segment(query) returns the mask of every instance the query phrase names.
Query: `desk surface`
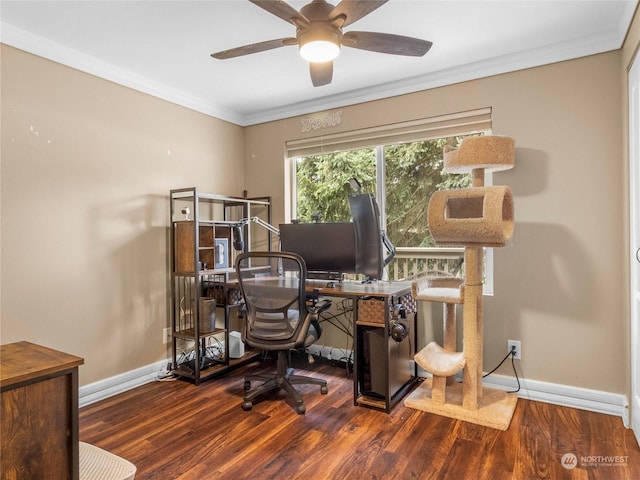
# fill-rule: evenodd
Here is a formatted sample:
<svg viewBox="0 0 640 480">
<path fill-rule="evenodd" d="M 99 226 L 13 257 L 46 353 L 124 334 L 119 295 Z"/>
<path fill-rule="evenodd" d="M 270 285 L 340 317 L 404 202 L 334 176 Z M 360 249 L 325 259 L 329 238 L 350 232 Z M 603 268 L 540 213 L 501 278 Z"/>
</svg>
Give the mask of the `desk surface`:
<svg viewBox="0 0 640 480">
<path fill-rule="evenodd" d="M 368 296 L 383 297 L 401 296 L 411 293 L 411 282 L 392 282 L 380 281 L 368 283 L 344 281 L 346 282 L 329 282 L 325 280 L 307 280 L 306 285 L 306 290 L 310 292 L 316 289 L 320 295 L 340 297 L 364 297 Z M 267 276 L 263 277 L 256 277 L 250 280 L 250 283 L 254 285 L 293 288 L 297 288 L 297 280 L 291 277 L 276 277 Z"/>
<path fill-rule="evenodd" d="M 328 281 L 307 280 L 307 290 L 317 290 L 322 295 L 331 296 L 354 297 L 371 296 L 382 297 L 386 297 L 404 295 L 411 292 L 411 282 L 389 282 L 381 281 L 369 283 L 353 282 L 337 282 L 332 286 L 328 286 Z"/>
</svg>

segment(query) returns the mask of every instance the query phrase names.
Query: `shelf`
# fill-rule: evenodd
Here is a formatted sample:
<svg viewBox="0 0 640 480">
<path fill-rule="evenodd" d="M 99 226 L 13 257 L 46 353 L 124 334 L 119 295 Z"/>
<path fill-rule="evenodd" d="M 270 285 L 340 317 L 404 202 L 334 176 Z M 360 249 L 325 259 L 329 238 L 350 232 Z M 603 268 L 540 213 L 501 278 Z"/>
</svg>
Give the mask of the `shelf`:
<svg viewBox="0 0 640 480">
<path fill-rule="evenodd" d="M 360 405 L 364 405 L 375 408 L 383 410 L 387 410 L 387 402 L 383 399 L 379 399 L 364 395 L 362 395 L 357 398 L 357 403 Z"/>
<path fill-rule="evenodd" d="M 384 328 L 386 324 L 377 322 L 372 322 L 362 321 L 358 320 L 357 322 L 356 320 L 356 324 L 360 326 L 366 326 L 373 327 Z"/>
<path fill-rule="evenodd" d="M 231 221 L 209 220 L 199 220 L 199 224 L 202 226 L 206 226 L 208 227 L 215 226 L 226 227 L 230 227 L 238 225 L 239 221 Z"/>
<path fill-rule="evenodd" d="M 211 364 L 200 370 L 199 379 L 203 379 L 213 377 L 225 373 L 228 369 L 246 364 L 257 358 L 261 355 L 262 351 L 258 350 L 250 349 L 245 351 L 245 355 L 239 358 L 234 358 L 229 360 L 229 366 L 225 365 L 224 362 Z M 198 380 L 195 374 L 194 370 L 184 364 L 181 364 L 171 372 L 175 374 L 193 380 Z"/>
<path fill-rule="evenodd" d="M 227 202 L 239 204 L 257 204 L 267 206 L 271 205 L 269 201 L 256 200 L 248 198 L 229 196 L 216 194 L 200 193 L 194 194 L 194 187 L 172 190 L 172 198 L 178 200 L 193 201 L 197 195 L 199 201 L 220 202 Z"/>
<path fill-rule="evenodd" d="M 173 335 L 178 338 L 185 340 L 195 340 L 195 329 L 193 328 L 183 330 L 174 332 Z M 224 328 L 216 328 L 212 331 L 206 332 L 199 332 L 199 337 L 201 338 L 211 336 L 218 334 L 223 333 L 227 330 Z"/>
<path fill-rule="evenodd" d="M 199 371 L 199 378 L 202 379 L 220 373 L 226 369 L 226 366 L 222 363 L 218 363 L 204 368 Z M 197 378 L 194 370 L 184 364 L 181 364 L 171 372 L 180 376 L 195 380 L 199 379 Z"/>
<path fill-rule="evenodd" d="M 200 276 L 213 275 L 218 275 L 235 274 L 235 268 L 231 267 L 226 267 L 228 268 L 210 269 L 204 269 L 199 271 Z"/>
<path fill-rule="evenodd" d="M 233 358 L 229 360 L 230 365 L 240 365 L 246 363 L 262 354 L 262 350 L 253 349 L 245 345 L 245 354 L 241 357 L 237 358 Z"/>
<path fill-rule="evenodd" d="M 222 275 L 235 274 L 235 268 L 229 267 L 228 268 L 212 269 L 203 269 L 198 271 L 198 275 L 202 277 L 202 276 L 213 275 Z M 193 271 L 187 271 L 177 271 L 172 274 L 175 276 L 182 276 L 186 277 L 195 275 Z M 221 283 L 225 283 L 222 281 L 221 279 Z"/>
</svg>

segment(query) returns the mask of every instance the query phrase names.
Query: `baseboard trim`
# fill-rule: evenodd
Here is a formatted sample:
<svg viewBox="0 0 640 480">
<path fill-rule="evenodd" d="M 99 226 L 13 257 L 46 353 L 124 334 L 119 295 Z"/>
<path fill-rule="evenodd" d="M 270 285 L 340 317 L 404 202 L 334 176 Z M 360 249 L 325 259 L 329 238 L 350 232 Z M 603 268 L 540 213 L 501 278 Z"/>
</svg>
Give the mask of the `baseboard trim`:
<svg viewBox="0 0 640 480">
<path fill-rule="evenodd" d="M 520 379 L 520 390 L 517 397 L 526 399 L 621 417 L 625 428 L 630 427 L 629 404 L 626 395 L 533 380 Z M 79 388 L 79 406 L 82 407 L 156 380 L 159 374 L 166 367 L 167 361 L 163 360 L 150 365 L 133 370 Z M 318 345 L 312 345 L 309 349 L 309 353 L 321 356 L 330 360 L 341 361 L 352 357 L 352 353 L 341 348 Z M 483 385 L 492 388 L 509 391 L 517 389 L 517 383 L 515 377 L 493 374 L 483 380 Z M 429 377 L 429 373 L 418 368 L 418 376 Z"/>
<path fill-rule="evenodd" d="M 124 392 L 145 384 L 156 380 L 159 373 L 165 369 L 167 364 L 167 360 L 162 360 L 155 363 L 142 367 L 96 382 L 83 386 L 79 388 L 79 407 L 85 406 Z"/>
<path fill-rule="evenodd" d="M 626 395 L 540 381 L 524 379 L 520 379 L 521 387 L 517 397 L 563 406 L 621 417 L 625 428 L 629 428 L 629 403 Z M 517 390 L 517 383 L 514 377 L 494 374 L 484 380 L 482 385 L 503 390 Z"/>
<path fill-rule="evenodd" d="M 629 402 L 625 395 L 596 390 L 520 378 L 520 390 L 516 393 L 520 398 L 563 406 L 621 417 L 625 428 L 629 428 Z M 515 377 L 496 374 L 492 374 L 483 379 L 483 385 L 492 388 L 507 391 L 515 391 L 519 387 Z M 432 375 L 418 367 L 418 375 L 426 378 Z M 461 373 L 457 377 L 461 381 Z"/>
</svg>

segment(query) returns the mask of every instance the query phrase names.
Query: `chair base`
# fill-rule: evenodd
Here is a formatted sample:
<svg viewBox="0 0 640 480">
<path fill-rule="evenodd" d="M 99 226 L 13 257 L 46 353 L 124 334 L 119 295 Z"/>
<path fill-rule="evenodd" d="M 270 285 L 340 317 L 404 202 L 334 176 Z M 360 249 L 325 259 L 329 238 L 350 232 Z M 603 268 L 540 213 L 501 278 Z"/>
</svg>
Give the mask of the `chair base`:
<svg viewBox="0 0 640 480">
<path fill-rule="evenodd" d="M 304 414 L 306 410 L 303 401 L 302 395 L 297 391 L 293 385 L 300 384 L 312 384 L 319 385 L 321 394 L 327 394 L 328 390 L 326 381 L 321 379 L 305 376 L 293 374 L 293 368 L 288 368 L 287 355 L 287 351 L 278 351 L 277 364 L 277 373 L 269 375 L 250 375 L 245 377 L 244 388 L 247 392 L 243 398 L 242 408 L 246 411 L 251 410 L 253 406 L 253 402 L 256 397 L 271 391 L 283 389 L 294 398 L 296 405 L 296 412 L 300 414 Z M 259 381 L 264 383 L 250 391 L 251 381 Z"/>
</svg>

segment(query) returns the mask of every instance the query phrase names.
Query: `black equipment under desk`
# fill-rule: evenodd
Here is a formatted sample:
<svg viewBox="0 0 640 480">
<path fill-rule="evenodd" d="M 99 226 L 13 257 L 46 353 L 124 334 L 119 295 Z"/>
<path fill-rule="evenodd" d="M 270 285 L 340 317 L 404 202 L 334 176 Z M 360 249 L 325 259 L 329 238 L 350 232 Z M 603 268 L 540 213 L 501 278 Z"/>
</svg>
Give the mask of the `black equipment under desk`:
<svg viewBox="0 0 640 480">
<path fill-rule="evenodd" d="M 417 381 L 417 368 L 413 360 L 417 341 L 416 328 L 416 307 L 411 295 L 411 282 L 388 282 L 382 281 L 367 283 L 345 281 L 341 282 L 331 282 L 315 280 L 308 280 L 306 290 L 316 292 L 321 296 L 348 298 L 353 299 L 354 319 L 354 404 L 389 412 Z M 402 317 L 397 313 L 402 311 Z"/>
</svg>

